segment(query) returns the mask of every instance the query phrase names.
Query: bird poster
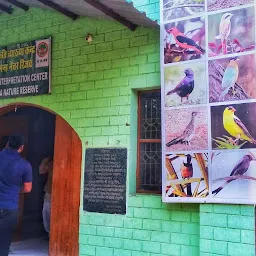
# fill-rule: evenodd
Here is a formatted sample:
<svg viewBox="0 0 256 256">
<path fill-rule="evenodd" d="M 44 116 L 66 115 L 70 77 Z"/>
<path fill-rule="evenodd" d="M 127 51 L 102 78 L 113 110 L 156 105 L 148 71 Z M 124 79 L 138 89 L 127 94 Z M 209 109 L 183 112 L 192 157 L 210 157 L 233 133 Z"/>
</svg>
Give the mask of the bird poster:
<svg viewBox="0 0 256 256">
<path fill-rule="evenodd" d="M 233 149 L 256 148 L 256 102 L 254 103 L 249 103 L 228 105 L 214 106 L 211 107 L 212 145 L 212 149 L 223 149 L 221 150 L 229 149 Z"/>
<path fill-rule="evenodd" d="M 197 65 L 191 64 L 192 63 L 183 64 L 172 66 L 165 67 L 164 71 L 165 85 L 165 106 L 167 107 L 183 105 L 207 104 L 207 89 L 206 68 L 204 62 L 198 62 Z"/>
<path fill-rule="evenodd" d="M 208 153 L 192 153 L 190 154 L 167 154 L 165 157 L 166 179 L 165 188 L 165 196 L 170 198 L 173 197 L 190 197 L 205 198 L 209 196 L 209 191 L 208 168 Z"/>
<path fill-rule="evenodd" d="M 164 20 L 167 21 L 169 20 L 178 18 L 183 17 L 195 15 L 201 13 L 205 11 L 205 0 L 163 0 L 163 10 Z"/>
<path fill-rule="evenodd" d="M 161 89 L 162 161 L 162 201 L 168 203 L 217 203 L 240 204 L 256 204 L 256 74 L 256 39 L 255 0 L 160 0 L 160 39 Z"/>
<path fill-rule="evenodd" d="M 256 171 L 256 150 L 249 150 L 247 151 L 225 152 L 214 152 L 212 155 L 212 185 L 211 192 L 213 198 L 219 198 L 241 200 L 247 199 L 251 200 L 256 199 Z"/>
<path fill-rule="evenodd" d="M 164 53 L 164 62 L 169 63 L 199 59 L 204 57 L 206 45 L 205 44 L 205 21 L 204 17 L 199 17 L 192 19 L 174 22 L 169 23 L 165 25 Z"/>
<path fill-rule="evenodd" d="M 166 141 L 165 148 L 165 152 L 182 151 L 204 150 L 208 149 L 208 132 L 207 109 L 200 107 L 193 107 L 189 108 L 171 109 L 166 110 L 165 117 L 165 134 Z"/>
<path fill-rule="evenodd" d="M 255 90 L 256 78 L 255 76 L 256 72 L 256 58 L 255 54 L 247 54 L 249 55 L 236 56 L 220 59 L 215 60 L 211 60 L 208 62 L 209 82 L 209 98 L 210 102 L 215 102 L 236 101 L 243 100 L 256 99 L 256 88 Z"/>
<path fill-rule="evenodd" d="M 234 54 L 242 52 L 251 51 L 255 49 L 255 7 L 249 7 L 236 10 L 225 11 L 220 13 L 209 15 L 208 20 L 208 51 L 209 57 L 213 57 L 218 56 L 229 54 Z"/>
</svg>

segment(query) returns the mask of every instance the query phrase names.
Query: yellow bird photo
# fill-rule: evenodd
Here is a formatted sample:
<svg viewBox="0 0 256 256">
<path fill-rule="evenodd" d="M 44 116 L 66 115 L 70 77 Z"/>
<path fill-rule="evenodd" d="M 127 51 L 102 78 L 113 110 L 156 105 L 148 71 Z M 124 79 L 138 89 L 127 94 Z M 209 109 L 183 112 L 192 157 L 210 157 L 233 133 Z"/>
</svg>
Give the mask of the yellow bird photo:
<svg viewBox="0 0 256 256">
<path fill-rule="evenodd" d="M 212 121 L 212 128 L 213 148 L 226 149 L 252 148 L 256 148 L 256 143 L 255 136 L 256 138 L 255 130 L 256 132 L 255 126 L 254 115 L 256 108 L 256 103 L 246 103 L 235 106 L 222 106 L 212 107 L 211 111 Z"/>
</svg>

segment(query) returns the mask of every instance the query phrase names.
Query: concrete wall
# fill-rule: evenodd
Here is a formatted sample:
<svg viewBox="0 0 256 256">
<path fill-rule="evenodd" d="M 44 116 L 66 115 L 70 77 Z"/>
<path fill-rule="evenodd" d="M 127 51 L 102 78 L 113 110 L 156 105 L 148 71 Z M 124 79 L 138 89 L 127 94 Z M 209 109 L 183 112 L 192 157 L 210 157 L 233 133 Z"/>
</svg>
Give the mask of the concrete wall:
<svg viewBox="0 0 256 256">
<path fill-rule="evenodd" d="M 82 140 L 88 147 L 123 146 L 129 149 L 128 163 L 129 183 L 127 216 L 119 216 L 103 214 L 86 213 L 81 210 L 80 217 L 80 256 L 115 256 L 176 256 L 185 255 L 196 256 L 225 255 L 253 256 L 255 244 L 254 206 L 244 206 L 184 204 L 162 204 L 160 196 L 140 195 L 135 195 L 136 128 L 137 90 L 160 88 L 159 30 L 139 28 L 134 33 L 114 22 L 86 18 L 82 18 L 74 22 L 54 12 L 37 9 L 32 9 L 27 12 L 15 11 L 14 15 L 0 15 L 0 46 L 50 35 L 53 39 L 52 95 L 3 100 L 0 101 L 0 105 L 15 102 L 29 102 L 49 108 L 64 117 L 78 133 Z M 92 44 L 88 45 L 84 38 L 87 33 L 93 34 L 94 40 Z M 127 121 L 132 126 L 126 126 Z"/>
</svg>

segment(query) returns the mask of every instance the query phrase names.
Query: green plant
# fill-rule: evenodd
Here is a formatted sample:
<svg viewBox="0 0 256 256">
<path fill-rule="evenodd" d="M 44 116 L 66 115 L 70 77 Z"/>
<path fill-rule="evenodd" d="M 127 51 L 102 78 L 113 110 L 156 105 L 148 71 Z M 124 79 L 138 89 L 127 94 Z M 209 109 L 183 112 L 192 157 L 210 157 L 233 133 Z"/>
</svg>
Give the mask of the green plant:
<svg viewBox="0 0 256 256">
<path fill-rule="evenodd" d="M 217 138 L 212 140 L 214 141 L 217 148 L 220 149 L 239 149 L 248 142 L 245 141 L 240 144 L 236 144 L 233 139 L 234 138 L 228 137 L 230 136 L 223 135 L 223 137 L 215 137 Z"/>
</svg>

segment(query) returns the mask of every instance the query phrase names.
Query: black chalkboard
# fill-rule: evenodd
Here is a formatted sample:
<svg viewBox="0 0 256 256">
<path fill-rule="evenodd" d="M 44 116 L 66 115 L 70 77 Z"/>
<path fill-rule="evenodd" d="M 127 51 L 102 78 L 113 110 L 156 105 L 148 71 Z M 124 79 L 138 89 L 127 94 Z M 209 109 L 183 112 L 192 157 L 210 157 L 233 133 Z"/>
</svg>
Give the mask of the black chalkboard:
<svg viewBox="0 0 256 256">
<path fill-rule="evenodd" d="M 85 153 L 84 187 L 83 208 L 85 211 L 92 212 L 116 214 L 126 214 L 126 185 L 127 163 L 127 148 L 88 148 Z"/>
</svg>

